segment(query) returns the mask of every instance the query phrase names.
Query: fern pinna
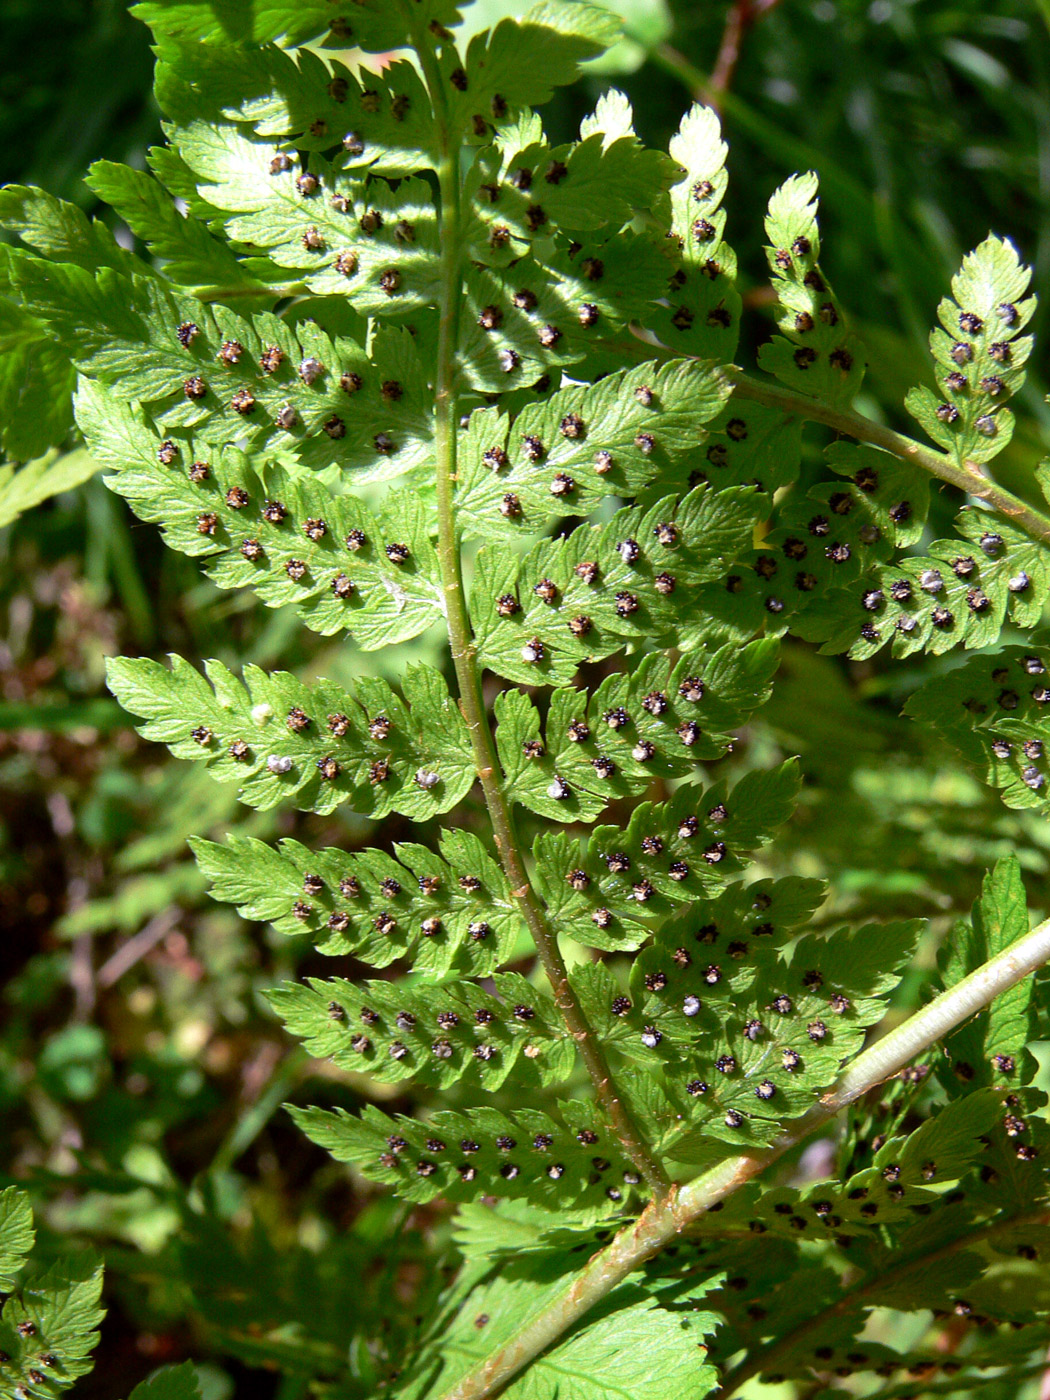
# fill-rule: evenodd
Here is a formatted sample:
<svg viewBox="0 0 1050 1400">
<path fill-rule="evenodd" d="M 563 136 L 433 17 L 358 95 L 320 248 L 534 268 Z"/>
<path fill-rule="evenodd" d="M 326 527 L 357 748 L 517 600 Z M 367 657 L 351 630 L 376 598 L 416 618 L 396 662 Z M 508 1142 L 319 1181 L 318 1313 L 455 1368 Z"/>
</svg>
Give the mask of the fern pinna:
<svg viewBox="0 0 1050 1400">
<path fill-rule="evenodd" d="M 766 228 L 778 327 L 752 378 L 735 367 L 742 302 L 726 230 L 726 149 L 712 110 L 693 107 L 665 154 L 642 146 L 623 95 L 607 92 L 569 145 L 551 146 L 533 109 L 617 37 L 607 11 L 554 0 L 465 41 L 451 0 L 264 0 L 242 9 L 206 0 L 145 0 L 134 8 L 154 29 L 168 141 L 143 172 L 101 162 L 88 181 L 142 244 L 143 257 L 41 191 L 10 187 L 0 197 L 6 295 L 58 352 L 55 389 L 76 374 L 75 423 L 114 490 L 223 588 L 244 589 L 368 653 L 444 629 L 448 663 L 372 673 L 364 656 L 353 684 L 136 658 L 113 661 L 109 683 L 146 735 L 237 786 L 245 804 L 416 822 L 420 836 L 350 852 L 236 835 L 194 846 L 217 900 L 382 976 L 293 982 L 271 992 L 272 1007 L 312 1054 L 379 1085 L 412 1081 L 429 1107 L 421 1117 L 292 1107 L 306 1135 L 410 1203 L 455 1202 L 460 1269 L 410 1355 L 387 1358 L 387 1394 L 401 1398 L 732 1394 L 752 1377 L 798 1379 L 813 1390 L 841 1376 L 886 1377 L 882 1395 L 966 1390 L 1035 1372 L 1050 1337 L 1037 1285 L 1048 1247 L 1044 1099 L 1029 1046 L 1043 1023 L 1029 975 L 1050 952 L 1049 928 L 1030 929 L 1017 861 L 1004 858 L 942 955 L 939 997 L 864 1049 L 914 955 L 919 922 L 814 929 L 822 882 L 749 869 L 795 809 L 800 770 L 732 759 L 735 737 L 769 694 L 785 632 L 839 654 L 981 652 L 908 702 L 1016 805 L 1045 805 L 1049 650 L 1031 632 L 1050 592 L 1050 520 L 994 483 L 984 468 L 1009 438 L 1028 351 L 1028 275 L 1009 243 L 992 236 L 967 258 L 938 314 L 930 382 L 907 400 L 931 447 L 852 412 L 866 358 L 822 266 L 814 175 L 790 178 L 771 198 Z M 839 1157 L 820 1179 L 765 1170 L 820 1129 Z M 927 533 L 931 475 L 967 498 L 949 539 Z M 875 1308 L 913 1315 L 899 1350 L 861 1337 Z M 801 439 L 806 421 L 834 430 L 821 454 Z M 5 1342 L 4 1379 L 29 1362 Z"/>
</svg>

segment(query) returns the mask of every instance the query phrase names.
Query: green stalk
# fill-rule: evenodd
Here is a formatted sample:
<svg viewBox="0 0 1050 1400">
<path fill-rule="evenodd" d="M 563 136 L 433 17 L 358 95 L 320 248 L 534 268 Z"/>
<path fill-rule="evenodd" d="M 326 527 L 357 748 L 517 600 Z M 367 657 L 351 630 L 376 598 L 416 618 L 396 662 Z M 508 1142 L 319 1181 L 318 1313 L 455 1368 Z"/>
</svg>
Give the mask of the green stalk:
<svg viewBox="0 0 1050 1400">
<path fill-rule="evenodd" d="M 671 1183 L 619 1093 L 599 1041 L 573 991 L 557 937 L 528 877 L 510 805 L 503 790 L 501 769 L 481 689 L 480 670 L 466 602 L 454 508 L 457 440 L 456 376 L 462 284 L 460 145 L 458 133 L 450 131 L 443 82 L 426 34 L 419 33 L 417 45 L 441 135 L 439 240 L 442 251 L 435 398 L 436 497 L 438 529 L 437 549 L 448 633 L 462 710 L 470 736 L 474 758 L 500 861 L 531 935 L 560 1010 L 594 1086 L 596 1098 L 629 1159 L 642 1174 L 654 1195 L 664 1196 Z"/>
<path fill-rule="evenodd" d="M 750 375 L 735 365 L 719 366 L 720 372 L 732 383 L 734 398 L 763 404 L 791 416 L 825 425 L 840 434 L 878 447 L 986 503 L 1040 544 L 1050 545 L 1050 518 L 989 479 L 977 464 L 969 462 L 959 465 L 950 456 L 848 409 L 835 409 L 816 399 Z M 648 333 L 638 328 L 637 333 L 613 344 L 628 364 L 653 359 L 666 362 L 684 357 L 647 337 Z"/>
<path fill-rule="evenodd" d="M 620 1282 L 679 1236 L 688 1225 L 764 1170 L 815 1131 L 824 1127 L 847 1105 L 895 1075 L 922 1052 L 1050 959 L 1050 923 L 1049 919 L 960 982 L 943 993 L 856 1058 L 836 1083 L 800 1120 L 786 1128 L 768 1149 L 730 1157 L 663 1199 L 654 1200 L 637 1220 L 626 1227 L 546 1306 L 526 1322 L 505 1345 L 473 1369 L 446 1393 L 443 1400 L 482 1400 L 495 1395 L 524 1367 L 563 1335 Z"/>
<path fill-rule="evenodd" d="M 849 410 L 837 410 L 818 401 L 759 380 L 734 367 L 724 371 L 733 384 L 735 397 L 764 404 L 810 421 L 821 423 L 844 435 L 879 447 L 988 504 L 1041 544 L 1050 544 L 1050 519 L 1008 491 L 989 480 L 975 464 L 958 465 L 948 455 L 927 447 L 908 437 Z"/>
</svg>

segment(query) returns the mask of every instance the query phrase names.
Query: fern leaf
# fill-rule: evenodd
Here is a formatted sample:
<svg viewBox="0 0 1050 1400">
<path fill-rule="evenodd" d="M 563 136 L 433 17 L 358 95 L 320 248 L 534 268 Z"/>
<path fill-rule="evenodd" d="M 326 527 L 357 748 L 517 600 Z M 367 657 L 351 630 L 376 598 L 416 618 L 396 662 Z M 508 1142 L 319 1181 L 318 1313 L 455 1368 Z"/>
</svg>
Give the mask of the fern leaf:
<svg viewBox="0 0 1050 1400">
<path fill-rule="evenodd" d="M 218 287 L 231 294 L 257 292 L 264 302 L 274 301 L 274 295 L 265 283 L 253 277 L 225 244 L 211 235 L 203 224 L 191 216 L 184 217 L 178 213 L 174 201 L 157 181 L 147 173 L 108 161 L 95 161 L 85 182 L 103 201 L 117 212 L 135 235 L 144 242 L 152 255 L 162 261 L 164 275 L 182 286 Z M 4 212 L 0 204 L 0 220 Z"/>
<path fill-rule="evenodd" d="M 608 237 L 608 228 L 578 239 L 533 239 L 531 224 L 540 215 L 549 223 L 545 210 L 530 199 L 535 165 L 549 169 L 549 157 L 537 122 L 524 131 L 519 145 L 505 129 L 494 148 L 480 151 L 465 190 L 472 198 L 464 235 L 472 262 L 500 276 L 494 283 L 507 332 L 518 332 L 502 347 L 514 353 L 494 367 L 483 350 L 480 368 L 472 366 L 472 357 L 485 342 L 471 329 L 482 307 L 474 306 L 461 343 L 462 372 L 482 377 L 498 392 L 529 382 L 529 358 L 553 350 L 572 359 L 585 352 L 610 371 L 621 368 L 625 358 L 645 358 L 646 346 L 625 335 L 611 346 L 605 342 L 633 319 L 642 319 L 665 288 L 661 266 L 649 257 L 647 240 L 629 228 Z M 485 279 L 471 279 L 468 273 L 467 287 L 476 302 Z M 532 314 L 523 322 L 514 299 L 520 292 Z M 501 286 L 510 305 L 498 295 Z"/>
<path fill-rule="evenodd" d="M 536 877 L 555 925 L 586 946 L 609 949 L 637 948 L 654 925 L 704 893 L 713 893 L 742 868 L 746 856 L 766 842 L 792 812 L 799 781 L 797 765 L 792 761 L 770 772 L 752 772 L 729 790 L 725 779 L 705 790 L 683 785 L 667 804 L 642 803 L 633 810 L 627 827 L 598 826 L 585 841 L 559 833 L 544 833 L 535 841 Z M 562 802 L 572 804 L 572 792 Z"/>
<path fill-rule="evenodd" d="M 292 45 L 327 36 L 343 45 L 349 41 L 373 54 L 407 47 L 413 37 L 407 7 L 384 0 L 346 0 L 335 7 L 326 0 L 203 0 L 140 0 L 131 8 L 134 15 L 152 28 L 157 36 L 169 36 L 181 42 L 251 45 L 279 40 Z M 459 16 L 453 0 L 426 0 L 411 7 L 422 28 L 434 21 L 441 27 L 457 23 Z"/>
<path fill-rule="evenodd" d="M 77 400 L 78 419 L 96 461 L 116 469 L 108 482 L 143 519 L 160 521 L 171 546 L 204 560 L 206 570 L 220 587 L 251 587 L 270 607 L 292 604 L 312 629 L 326 635 L 346 629 L 365 650 L 417 636 L 441 616 L 441 601 L 428 518 L 417 495 L 405 492 L 389 495 L 379 518 L 349 495 L 335 496 L 317 479 L 273 465 L 255 471 L 252 458 L 237 448 L 214 449 L 184 436 L 164 437 L 135 408 L 112 398 L 88 381 L 82 381 Z"/>
<path fill-rule="evenodd" d="M 289 1108 L 293 1118 L 311 1140 L 328 1150 L 337 1160 L 353 1163 L 367 1178 L 395 1187 L 402 1198 L 423 1203 L 439 1196 L 452 1200 L 475 1199 L 480 1191 L 497 1198 L 526 1200 L 555 1209 L 571 1204 L 610 1211 L 621 1207 L 640 1180 L 608 1133 L 592 1105 L 575 1101 L 561 1104 L 562 1120 L 530 1108 L 506 1113 L 487 1107 L 458 1112 L 440 1111 L 424 1122 L 400 1116 L 389 1117 L 369 1104 L 359 1117 L 313 1108 Z"/>
<path fill-rule="evenodd" d="M 651 308 L 647 320 L 665 344 L 677 351 L 718 358 L 723 363 L 731 362 L 736 351 L 741 303 L 736 287 L 736 256 L 724 239 L 726 214 L 722 206 L 727 186 L 725 162 L 728 149 L 723 139 L 716 111 L 696 104 L 688 111 L 670 145 L 670 154 L 683 175 L 670 192 L 672 215 L 670 237 L 679 254 L 667 265 L 667 307 Z"/>
<path fill-rule="evenodd" d="M 947 1038 L 945 1045 L 948 1058 L 940 1074 L 952 1094 L 964 1093 L 978 1084 L 1017 1087 L 1031 1080 L 1036 1063 L 1026 1048 L 1035 1037 L 1031 981 L 1027 979 L 1005 993 Z M 1029 918 L 1020 864 L 1015 855 L 1002 858 L 984 880 L 979 900 L 975 903 L 969 923 L 960 920 L 941 950 L 940 969 L 943 984 L 950 987 L 1029 932 Z"/>
<path fill-rule="evenodd" d="M 57 495 L 75 488 L 97 474 L 100 465 L 80 449 L 62 454 L 52 452 L 27 463 L 16 471 L 12 465 L 0 465 L 0 526 L 8 525 L 28 510 Z"/>
<path fill-rule="evenodd" d="M 741 648 L 724 648 L 709 655 L 689 654 L 675 664 L 660 652 L 643 656 L 630 674 L 616 673 L 607 677 L 591 696 L 572 688 L 553 691 L 544 728 L 533 702 L 517 690 L 503 693 L 496 701 L 497 742 L 507 795 L 536 813 L 558 821 L 594 820 L 611 801 L 643 792 L 655 778 L 671 779 L 693 771 L 696 764 L 722 757 L 732 745 L 730 732 L 764 702 L 778 657 L 777 642 L 765 639 Z M 560 779 L 570 787 L 570 797 L 551 797 Z"/>
<path fill-rule="evenodd" d="M 337 168 L 363 175 L 377 171 L 388 177 L 411 175 L 437 164 L 438 154 L 430 101 L 416 67 L 406 60 L 392 62 L 381 74 L 353 69 L 307 48 L 290 51 L 270 45 L 237 56 L 232 63 L 228 51 L 166 41 L 161 49 L 156 81 L 158 101 L 174 122 L 170 134 L 176 147 L 182 146 L 183 132 L 198 122 L 221 127 L 231 120 L 279 146 L 294 166 L 301 152 L 319 153 L 341 145 Z"/>
<path fill-rule="evenodd" d="M 70 263 L 94 273 L 103 267 L 127 271 L 136 265 L 135 260 L 119 246 L 104 223 L 90 220 L 79 207 L 38 188 L 11 184 L 0 189 L 0 225 L 19 237 L 27 246 L 51 260 Z"/>
<path fill-rule="evenodd" d="M 931 543 L 927 556 L 906 556 L 869 574 L 848 594 L 841 594 L 827 610 L 828 649 L 847 651 L 854 657 L 869 657 L 891 640 L 894 654 L 905 657 L 923 649 L 937 656 L 960 646 L 972 649 L 993 645 L 1008 621 L 1027 630 L 1037 625 L 1050 588 L 1050 560 L 1044 547 L 998 517 L 976 508 L 964 508 L 955 522 L 959 536 Z"/>
<path fill-rule="evenodd" d="M 396 859 L 377 849 L 348 853 L 332 848 L 314 852 L 289 839 L 274 848 L 254 839 L 230 837 L 225 845 L 193 841 L 199 867 L 212 884 L 213 898 L 238 905 L 243 917 L 271 922 L 283 935 L 309 934 L 322 953 L 335 956 L 352 955 L 374 967 L 384 967 L 400 958 L 410 958 L 417 971 L 436 977 L 462 971 L 483 976 L 511 958 L 518 949 L 522 923 L 501 871 L 475 836 L 451 830 L 440 841 L 440 855 L 418 844 L 396 845 Z"/>
<path fill-rule="evenodd" d="M 761 508 L 753 490 L 731 488 L 717 493 L 699 487 L 684 498 L 667 497 L 648 507 L 625 507 L 603 525 L 577 528 L 570 535 L 538 544 L 520 564 L 504 552 L 485 551 L 479 557 L 471 591 L 471 610 L 481 661 L 499 674 L 532 686 L 570 682 L 580 662 L 614 654 L 630 642 L 649 647 L 676 643 L 685 591 L 723 575 L 729 565 L 749 544 Z"/>
<path fill-rule="evenodd" d="M 1031 275 L 1009 242 L 991 235 L 964 259 L 962 267 L 952 281 L 952 300 L 943 299 L 937 310 L 941 328 L 931 333 L 930 346 L 937 369 L 938 393 L 924 386 L 910 391 L 905 405 L 930 436 L 958 463 L 989 461 L 1009 443 L 1013 430 L 1013 414 L 1003 405 L 1024 385 L 1024 367 L 1032 348 L 1032 337 L 1017 338 L 1035 311 L 1035 297 L 1026 297 Z"/>
<path fill-rule="evenodd" d="M 555 3 L 543 0 L 527 9 L 520 18 L 506 18 L 471 40 L 463 61 L 465 83 L 453 87 L 451 95 L 454 119 L 464 131 L 472 124 L 474 113 L 499 121 L 507 106 L 528 108 L 549 101 L 555 88 L 575 81 L 580 64 L 599 55 L 620 37 L 622 24 L 614 14 L 599 5 Z"/>
<path fill-rule="evenodd" d="M 797 479 L 801 462 L 801 444 L 802 424 L 799 419 L 764 405 L 732 399 L 708 425 L 709 444 L 704 448 L 703 472 L 714 488 L 753 484 L 761 491 L 771 495 L 782 487 L 790 485 Z"/>
<path fill-rule="evenodd" d="M 824 481 L 804 494 L 794 492 L 777 504 L 760 548 L 740 556 L 721 589 L 704 593 L 705 608 L 731 622 L 739 638 L 769 626 L 785 626 L 808 640 L 826 641 L 826 650 L 846 650 L 854 645 L 876 651 L 888 633 L 883 628 L 886 612 L 896 616 L 892 586 L 885 577 L 895 552 L 915 543 L 921 535 L 929 508 L 929 485 L 922 473 L 879 449 L 835 443 L 826 453 L 830 467 L 847 481 Z M 882 589 L 892 600 L 886 608 Z M 911 567 L 906 556 L 900 567 Z"/>
<path fill-rule="evenodd" d="M 6 1300 L 0 1319 L 0 1344 L 5 1356 L 0 1368 L 0 1385 L 12 1384 L 11 1395 L 28 1394 L 27 1385 L 65 1390 L 92 1368 L 91 1352 L 99 1340 L 98 1326 L 104 1314 L 99 1305 L 102 1285 L 102 1265 L 87 1255 L 56 1264 Z"/>
<path fill-rule="evenodd" d="M 0 1291 L 9 1292 L 14 1288 L 15 1277 L 24 1265 L 34 1241 L 33 1216 L 28 1194 L 11 1185 L 0 1192 Z"/>
<path fill-rule="evenodd" d="M 166 743 L 177 757 L 205 762 L 220 781 L 238 781 L 241 800 L 262 810 L 292 798 L 301 809 L 327 813 L 344 803 L 373 818 L 397 810 L 418 820 L 450 809 L 463 798 L 475 775 L 465 725 L 440 676 L 425 666 L 412 667 L 404 676 L 405 704 L 385 681 L 364 677 L 352 691 L 323 680 L 308 686 L 289 674 L 247 667 L 241 683 L 219 661 L 206 662 L 207 681 L 183 659 L 172 656 L 172 670 L 147 659 L 114 658 L 107 669 L 110 688 L 125 707 L 145 720 L 139 731 L 147 738 Z"/>
<path fill-rule="evenodd" d="M 881 1232 L 884 1227 L 907 1226 L 916 1219 L 914 1207 L 935 1204 L 965 1177 L 987 1150 L 980 1137 L 992 1129 L 1002 1112 L 1002 1094 L 987 1089 L 978 1091 L 962 1102 L 947 1105 L 908 1135 L 895 1137 L 884 1143 L 874 1155 L 870 1166 L 841 1180 L 822 1180 L 803 1188 L 750 1186 L 726 1205 L 727 1224 L 762 1223 L 762 1232 L 789 1238 L 804 1234 L 806 1239 L 849 1239 L 854 1235 Z"/>
<path fill-rule="evenodd" d="M 805 1113 L 837 1077 L 842 1064 L 861 1047 L 867 1028 L 883 1018 L 886 993 L 893 989 L 913 952 L 922 924 L 917 920 L 837 932 L 832 940 L 811 934 L 796 941 L 787 958 L 782 950 L 765 945 L 753 922 L 736 921 L 747 939 L 730 937 L 731 920 L 704 923 L 696 935 L 694 917 L 680 916 L 661 929 L 659 946 L 643 951 L 631 976 L 631 1010 L 625 1018 L 625 1050 L 656 1049 L 656 1060 L 664 1066 L 668 1091 L 679 1108 L 664 1137 L 663 1148 L 673 1157 L 695 1162 L 711 1158 L 711 1140 L 738 1144 L 772 1142 L 782 1123 Z"/>
<path fill-rule="evenodd" d="M 526 406 L 511 420 L 494 407 L 472 413 L 459 456 L 457 507 L 470 532 L 489 537 L 538 533 L 569 510 L 586 516 L 610 495 L 635 496 L 652 483 L 661 482 L 695 458 L 696 446 L 704 440 L 703 422 L 717 414 L 729 395 L 729 385 L 714 365 L 682 360 L 659 366 L 649 364 L 612 374 L 597 384 L 566 387 L 537 404 Z"/>
<path fill-rule="evenodd" d="M 648 1400 L 701 1400 L 717 1387 L 717 1372 L 706 1360 L 708 1344 L 720 1320 L 691 1299 L 687 1306 L 664 1306 L 633 1281 L 620 1285 L 588 1319 L 540 1357 L 503 1391 L 508 1400 L 591 1400 L 598 1396 L 614 1400 L 644 1394 Z M 564 1287 L 568 1259 L 559 1273 L 545 1261 L 531 1271 L 520 1268 L 497 1270 L 459 1302 L 458 1312 L 436 1340 L 436 1351 L 442 1362 L 437 1385 L 444 1389 L 510 1339 L 525 1317 L 530 1316 L 555 1289 Z M 420 1400 L 439 1391 L 412 1386 L 397 1392 L 396 1400 Z"/>
<path fill-rule="evenodd" d="M 926 684 L 906 702 L 905 712 L 931 727 L 975 768 L 984 780 L 1000 790 L 1008 807 L 1049 812 L 1045 747 L 1050 738 L 1043 712 L 1050 699 L 1050 686 L 1046 682 L 1050 653 L 1044 646 L 1005 647 L 994 655 L 977 657 Z"/>
<path fill-rule="evenodd" d="M 816 217 L 817 178 L 812 172 L 791 178 L 775 192 L 770 201 L 765 230 L 772 246 L 766 249 L 782 311 L 777 321 L 782 334 L 761 349 L 758 364 L 795 391 L 817 397 L 826 403 L 847 407 L 859 390 L 864 368 L 859 343 L 847 327 L 842 307 L 829 288 L 819 264 L 820 243 Z"/>
<path fill-rule="evenodd" d="M 179 1365 L 164 1367 L 136 1386 L 128 1400 L 203 1400 L 201 1389 L 196 1370 L 192 1362 L 186 1361 Z"/>
<path fill-rule="evenodd" d="M 152 279 L 127 279 L 105 268 L 96 279 L 82 269 L 26 257 L 13 264 L 17 285 L 30 313 L 47 322 L 83 375 L 101 381 L 112 396 L 149 405 L 152 418 L 164 434 L 189 429 L 202 440 L 217 445 L 235 441 L 290 450 L 311 464 L 374 467 L 395 457 L 401 471 L 424 459 L 432 431 L 426 411 L 425 378 L 409 338 L 397 334 L 378 340 L 373 360 L 352 340 L 333 341 L 315 326 L 304 325 L 297 335 L 283 319 L 267 314 L 248 319 L 171 292 Z"/>
<path fill-rule="evenodd" d="M 62 443 L 72 426 L 71 399 L 77 378 L 62 347 L 52 341 L 45 325 L 8 300 L 0 299 L 0 403 L 0 444 L 8 457 L 29 462 Z"/>
<path fill-rule="evenodd" d="M 226 213 L 225 228 L 233 241 L 263 249 L 278 266 L 298 274 L 304 285 L 314 292 L 350 296 L 357 311 L 373 316 L 402 316 L 431 306 L 437 298 L 439 270 L 436 217 L 429 184 L 419 178 L 405 179 L 396 190 L 376 179 L 366 185 L 319 155 L 311 155 L 306 165 L 294 162 L 268 138 L 253 138 L 236 126 L 195 122 L 178 133 L 177 149 L 196 175 L 200 197 Z"/>
<path fill-rule="evenodd" d="M 409 1079 L 443 1089 L 463 1079 L 493 1093 L 515 1072 L 515 1084 L 549 1085 L 567 1080 L 575 1061 L 575 1049 L 550 995 L 539 992 L 520 974 L 502 972 L 492 979 L 496 996 L 467 980 L 435 988 L 400 988 L 388 982 L 353 983 L 340 979 L 325 982 L 310 978 L 308 986 L 288 983 L 267 995 L 270 1002 L 291 1033 L 303 1039 L 312 1055 L 330 1057 L 341 1069 L 366 1073 L 385 1083 Z"/>
</svg>

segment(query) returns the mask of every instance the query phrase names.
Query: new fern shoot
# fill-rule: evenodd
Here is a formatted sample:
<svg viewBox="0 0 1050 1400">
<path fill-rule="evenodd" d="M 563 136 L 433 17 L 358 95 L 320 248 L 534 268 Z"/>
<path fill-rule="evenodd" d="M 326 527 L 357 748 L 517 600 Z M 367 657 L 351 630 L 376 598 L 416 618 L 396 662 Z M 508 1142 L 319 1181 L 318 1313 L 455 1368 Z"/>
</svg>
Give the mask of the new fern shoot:
<svg viewBox="0 0 1050 1400">
<path fill-rule="evenodd" d="M 1050 955 L 1050 925 L 1030 926 L 1018 860 L 1001 859 L 973 911 L 950 935 L 913 1016 L 882 1025 L 924 927 L 918 920 L 829 927 L 822 881 L 752 868 L 795 811 L 803 771 L 732 754 L 739 732 L 770 697 L 785 636 L 851 657 L 959 654 L 906 704 L 1012 805 L 1048 812 L 1050 645 L 1037 631 L 1050 589 L 1050 518 L 995 483 L 988 466 L 1010 438 L 1031 345 L 1029 274 L 1010 243 L 993 234 L 968 256 L 937 311 L 928 380 L 907 397 L 923 443 L 854 412 L 867 354 L 822 264 L 815 175 L 792 176 L 771 197 L 765 228 L 777 323 L 752 375 L 737 367 L 742 300 L 726 230 L 727 152 L 714 111 L 694 105 L 665 153 L 642 145 L 624 96 L 607 91 L 571 143 L 551 146 L 535 110 L 618 36 L 612 15 L 583 3 L 549 0 L 462 43 L 451 0 L 141 1 L 133 9 L 153 30 L 166 139 L 143 170 L 96 163 L 87 182 L 138 241 L 131 253 L 99 222 L 36 188 L 0 192 L 4 297 L 46 350 L 55 406 L 32 452 L 77 432 L 113 490 L 222 588 L 244 590 L 356 648 L 352 683 L 134 657 L 111 661 L 110 688 L 149 738 L 233 785 L 247 807 L 352 812 L 373 823 L 372 846 L 348 851 L 238 833 L 193 846 L 215 898 L 332 958 L 334 974 L 273 987 L 268 1001 L 291 1035 L 363 1086 L 413 1084 L 424 1108 L 412 1118 L 367 1101 L 359 1112 L 292 1104 L 299 1128 L 375 1189 L 455 1213 L 451 1281 L 406 1354 L 380 1354 L 382 1395 L 398 1400 L 730 1397 L 757 1378 L 797 1382 L 802 1397 L 861 1376 L 865 1395 L 1014 1394 L 1046 1354 L 1045 1267 L 1050 1248 L 1046 1099 L 1030 1044 L 1045 1033 L 1046 995 L 1030 975 Z M 33 1281 L 4 1305 L 0 1391 L 51 1396 L 77 1378 L 98 1319 L 96 1274 Z M 25 1198 L 11 1194 L 0 1221 L 5 1273 L 19 1268 L 30 1238 Z M 957 497 L 958 519 L 943 539 L 927 527 L 931 480 Z M 907 1314 L 899 1347 L 864 1336 L 869 1312 Z M 800 1146 L 820 1133 L 829 1150 L 819 1179 L 797 1169 Z M 169 1373 L 148 1400 L 192 1397 L 192 1376 Z M 316 1394 L 366 1395 L 351 1378 L 319 1375 Z M 413 660 L 413 639 L 439 635 L 441 664 Z"/>
</svg>

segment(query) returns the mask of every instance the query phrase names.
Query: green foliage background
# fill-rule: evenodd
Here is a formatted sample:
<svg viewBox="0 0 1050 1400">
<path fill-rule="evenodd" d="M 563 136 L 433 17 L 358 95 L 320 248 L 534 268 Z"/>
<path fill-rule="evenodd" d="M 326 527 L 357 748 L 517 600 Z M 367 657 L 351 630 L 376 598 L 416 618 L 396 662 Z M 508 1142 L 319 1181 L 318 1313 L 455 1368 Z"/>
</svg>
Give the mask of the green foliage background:
<svg viewBox="0 0 1050 1400">
<path fill-rule="evenodd" d="M 408 1209 L 354 1178 L 306 1140 L 277 1105 L 287 1100 L 355 1110 L 370 1100 L 409 1114 L 426 1106 L 425 1091 L 375 1083 L 292 1050 L 261 990 L 323 969 L 307 938 L 288 938 L 209 901 L 185 842 L 190 834 L 220 838 L 234 822 L 235 799 L 198 770 L 137 739 L 102 686 L 105 655 L 178 653 L 354 681 L 355 651 L 301 630 L 291 609 L 268 611 L 246 594 L 221 593 L 89 475 L 91 465 L 73 453 L 61 463 L 70 488 L 18 520 L 13 463 L 0 468 L 0 962 L 0 1181 L 32 1182 L 43 1265 L 90 1244 L 107 1260 L 106 1319 L 97 1366 L 76 1394 L 113 1400 L 165 1361 L 197 1361 L 207 1400 L 304 1393 L 293 1373 L 342 1373 L 336 1394 L 369 1395 L 413 1322 L 436 1298 L 450 1243 L 446 1218 L 431 1205 Z M 722 109 L 732 171 L 728 234 L 741 257 L 745 362 L 771 330 L 761 223 L 769 191 L 794 169 L 820 173 L 825 268 L 872 354 L 861 409 L 905 430 L 903 392 L 926 377 L 930 313 L 965 251 L 993 230 L 1015 242 L 1044 288 L 1050 271 L 1050 49 L 1046 0 L 782 0 L 749 29 Z M 1050 832 L 1041 816 L 1009 810 L 959 767 L 954 753 L 900 717 L 910 692 L 960 658 L 849 662 L 789 644 L 773 698 L 718 772 L 734 779 L 797 753 L 806 782 L 795 822 L 761 861 L 761 875 L 833 876 L 838 903 L 825 917 L 933 918 L 919 965 L 933 966 L 937 942 L 976 896 L 983 871 L 1011 849 L 1019 853 L 1034 913 L 1050 907 Z M 160 139 L 147 32 L 118 0 L 7 0 L 0 8 L 0 44 L 10 60 L 0 83 L 0 182 L 33 183 L 95 211 L 82 171 L 100 157 L 143 167 L 145 148 Z M 567 139 L 611 82 L 628 92 L 643 141 L 662 148 L 716 61 L 730 6 L 622 0 L 630 38 L 543 111 L 552 139 Z M 1050 444 L 1045 348 L 1031 366 L 1014 439 L 997 464 L 1000 481 L 1032 499 L 1031 465 Z M 240 834 L 354 848 L 369 844 L 373 824 L 347 814 L 237 813 Z M 519 8 L 501 0 L 477 0 L 467 21 L 475 29 Z M 943 535 L 955 508 L 934 493 L 930 537 Z M 439 645 L 423 637 L 410 653 L 440 665 Z M 1047 296 L 1032 327 L 1046 344 Z M 407 838 L 410 823 L 392 820 L 386 839 Z M 345 1357 L 348 1319 L 359 1329 Z"/>
</svg>

